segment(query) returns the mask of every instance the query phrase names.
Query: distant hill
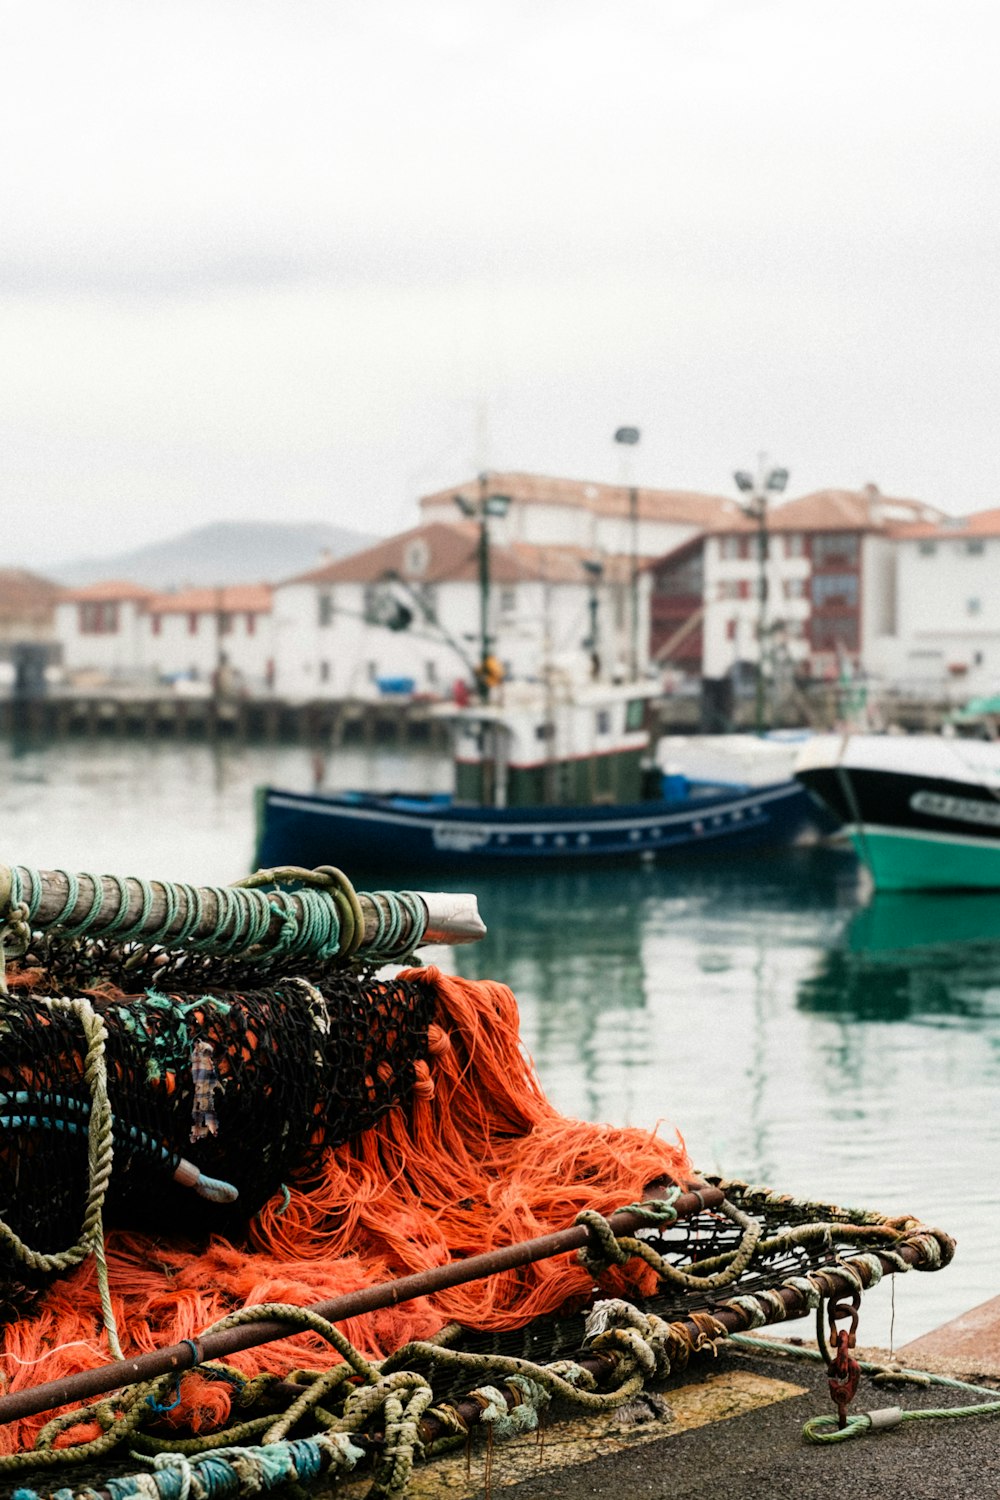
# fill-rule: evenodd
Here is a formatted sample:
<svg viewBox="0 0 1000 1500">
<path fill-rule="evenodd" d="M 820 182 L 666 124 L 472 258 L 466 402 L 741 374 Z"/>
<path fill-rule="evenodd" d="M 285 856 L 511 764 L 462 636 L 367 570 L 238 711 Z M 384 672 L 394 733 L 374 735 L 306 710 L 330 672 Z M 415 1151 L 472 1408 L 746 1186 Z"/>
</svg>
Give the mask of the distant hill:
<svg viewBox="0 0 1000 1500">
<path fill-rule="evenodd" d="M 219 584 L 262 582 L 274 583 L 321 565 L 324 551 L 337 559 L 358 551 L 378 540 L 375 536 L 321 523 L 241 522 L 217 522 L 189 530 L 173 538 L 132 550 L 81 559 L 53 570 L 62 584 L 77 587 L 116 577 L 164 591 L 189 585 L 209 586 Z"/>
</svg>

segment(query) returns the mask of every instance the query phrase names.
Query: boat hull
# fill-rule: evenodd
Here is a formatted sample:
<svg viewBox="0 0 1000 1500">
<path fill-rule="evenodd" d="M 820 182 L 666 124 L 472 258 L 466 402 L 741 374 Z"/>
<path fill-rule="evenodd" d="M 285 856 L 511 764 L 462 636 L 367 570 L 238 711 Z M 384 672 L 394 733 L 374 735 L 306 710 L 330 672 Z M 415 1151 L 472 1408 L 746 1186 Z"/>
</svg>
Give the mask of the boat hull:
<svg viewBox="0 0 1000 1500">
<path fill-rule="evenodd" d="M 691 854 L 726 854 L 799 842 L 819 832 L 815 804 L 796 782 L 751 788 L 716 788 L 678 802 L 643 802 L 624 806 L 495 808 L 457 806 L 440 799 L 371 796 L 364 794 L 302 794 L 264 787 L 258 795 L 258 866 L 341 864 L 352 870 L 379 868 L 385 876 L 404 868 L 456 871 L 516 868 L 525 865 L 679 857 Z"/>
<path fill-rule="evenodd" d="M 846 831 L 879 890 L 967 890 L 1000 888 L 1000 747 L 984 743 L 940 740 L 934 737 L 859 736 L 813 744 L 802 755 L 795 776 L 843 821 Z"/>
</svg>

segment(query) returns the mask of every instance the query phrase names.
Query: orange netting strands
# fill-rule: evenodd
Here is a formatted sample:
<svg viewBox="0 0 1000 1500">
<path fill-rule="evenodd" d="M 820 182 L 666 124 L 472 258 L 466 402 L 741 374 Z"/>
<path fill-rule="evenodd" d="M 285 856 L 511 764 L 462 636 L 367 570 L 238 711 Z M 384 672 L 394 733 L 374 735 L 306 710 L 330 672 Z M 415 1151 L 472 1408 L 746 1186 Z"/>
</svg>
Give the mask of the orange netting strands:
<svg viewBox="0 0 1000 1500">
<path fill-rule="evenodd" d="M 279 1302 L 302 1306 L 565 1227 L 585 1208 L 609 1215 L 664 1179 L 685 1186 L 694 1176 L 683 1143 L 647 1131 L 601 1126 L 563 1118 L 547 1101 L 520 1043 L 516 1001 L 501 983 L 464 981 L 428 967 L 399 976 L 429 987 L 434 1001 L 425 1057 L 414 1062 L 414 1083 L 406 1098 L 349 1141 L 326 1145 L 286 1190 L 271 1196 L 240 1238 L 184 1242 L 184 1222 L 177 1223 L 177 1236 L 114 1230 L 106 1238 L 113 1307 L 125 1357 L 192 1338 L 239 1307 Z M 544 1315 L 580 1307 L 593 1291 L 592 1275 L 572 1256 L 563 1255 L 343 1322 L 341 1331 L 367 1356 L 381 1358 L 411 1339 L 431 1337 L 450 1321 L 483 1330 L 514 1329 Z M 88 1262 L 47 1289 L 31 1311 L 5 1328 L 0 1366 L 9 1392 L 108 1362 L 93 1263 Z M 284 1376 L 295 1368 L 328 1368 L 340 1356 L 308 1332 L 232 1356 L 228 1363 L 248 1379 L 265 1371 Z M 217 1384 L 208 1399 L 205 1372 L 192 1371 L 179 1382 L 180 1401 L 162 1420 L 192 1431 L 226 1421 L 231 1387 Z M 605 1295 L 641 1296 L 654 1290 L 655 1273 L 635 1258 L 603 1279 Z M 46 1418 L 36 1417 L 0 1429 L 0 1452 L 27 1447 Z M 75 1441 L 86 1434 L 70 1429 L 59 1441 Z"/>
</svg>

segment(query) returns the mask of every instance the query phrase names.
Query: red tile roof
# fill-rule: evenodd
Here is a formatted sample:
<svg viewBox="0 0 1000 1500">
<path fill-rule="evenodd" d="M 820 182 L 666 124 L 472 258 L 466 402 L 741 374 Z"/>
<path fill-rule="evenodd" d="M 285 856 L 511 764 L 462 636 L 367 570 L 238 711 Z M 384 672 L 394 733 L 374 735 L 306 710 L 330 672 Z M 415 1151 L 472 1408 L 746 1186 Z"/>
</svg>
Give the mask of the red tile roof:
<svg viewBox="0 0 1000 1500">
<path fill-rule="evenodd" d="M 490 471 L 489 491 L 506 495 L 520 504 L 581 507 L 597 515 L 627 517 L 631 512 L 630 486 L 524 474 Z M 712 528 L 730 513 L 738 514 L 737 502 L 732 498 L 688 491 L 659 490 L 641 486 L 637 488 L 637 514 L 640 519 Z M 474 499 L 479 493 L 479 479 L 473 479 L 423 497 L 420 502 L 422 508 L 446 502 L 451 503 L 458 492 Z"/>
<path fill-rule="evenodd" d="M 118 580 L 107 580 L 76 589 L 63 590 L 60 595 L 60 602 L 125 602 L 132 601 L 141 603 L 152 598 L 154 594 L 153 590 L 128 581 Z"/>
<path fill-rule="evenodd" d="M 858 492 L 831 488 L 813 492 L 778 504 L 770 496 L 767 512 L 767 530 L 776 532 L 871 531 L 893 533 L 898 527 L 918 523 L 938 524 L 944 513 L 921 501 L 882 495 L 876 486 L 871 485 Z M 711 528 L 714 533 L 755 530 L 757 522 L 741 512 L 725 524 Z"/>
<path fill-rule="evenodd" d="M 0 619 L 9 622 L 21 621 L 25 622 L 44 623 L 52 618 L 55 604 L 63 593 L 60 585 L 23 569 L 0 569 Z"/>
<path fill-rule="evenodd" d="M 387 539 L 351 556 L 336 560 L 288 581 L 319 584 L 353 583 L 370 584 L 395 574 L 413 584 L 452 581 L 479 582 L 479 525 L 471 520 L 452 523 L 434 522 Z M 490 578 L 495 584 L 511 584 L 521 581 L 586 582 L 583 561 L 594 558 L 591 549 L 518 543 L 504 546 L 491 539 L 490 556 Z M 604 557 L 605 578 L 627 578 L 627 559 Z"/>
<path fill-rule="evenodd" d="M 1000 508 L 991 508 L 959 518 L 944 518 L 938 523 L 923 522 L 907 525 L 901 525 L 891 528 L 893 534 L 901 538 L 927 538 L 959 540 L 969 537 L 981 537 L 1000 536 Z"/>
<path fill-rule="evenodd" d="M 149 613 L 157 615 L 199 613 L 267 613 L 271 611 L 272 593 L 270 586 L 262 584 L 242 584 L 213 588 L 209 587 L 189 588 L 173 593 L 155 595 L 146 602 Z"/>
</svg>

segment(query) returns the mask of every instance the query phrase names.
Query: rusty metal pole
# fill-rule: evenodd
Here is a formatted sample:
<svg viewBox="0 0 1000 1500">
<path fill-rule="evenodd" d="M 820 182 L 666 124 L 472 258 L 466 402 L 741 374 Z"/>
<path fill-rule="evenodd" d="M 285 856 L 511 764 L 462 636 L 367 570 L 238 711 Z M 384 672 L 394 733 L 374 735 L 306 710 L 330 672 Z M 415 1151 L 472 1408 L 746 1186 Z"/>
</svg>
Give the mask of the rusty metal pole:
<svg viewBox="0 0 1000 1500">
<path fill-rule="evenodd" d="M 293 1335 L 297 1329 L 274 1317 L 205 1335 L 198 1339 L 73 1375 L 0 1398 L 0 1424 L 98 1396 L 132 1384 Z M 309 1306 L 306 1310 L 332 1323 L 399 1303 L 582 1248 L 591 1236 L 586 1225 L 575 1225 L 560 1231 L 399 1278 Z M 673 1206 L 681 1218 L 708 1208 L 718 1208 L 725 1198 L 721 1189 L 706 1185 L 699 1190 L 680 1195 Z M 617 1235 L 627 1234 L 647 1223 L 640 1215 L 626 1210 L 612 1215 L 609 1222 Z M 656 1191 L 650 1188 L 645 1196 L 655 1199 Z M 653 1185 L 662 1192 L 664 1183 Z"/>
</svg>

